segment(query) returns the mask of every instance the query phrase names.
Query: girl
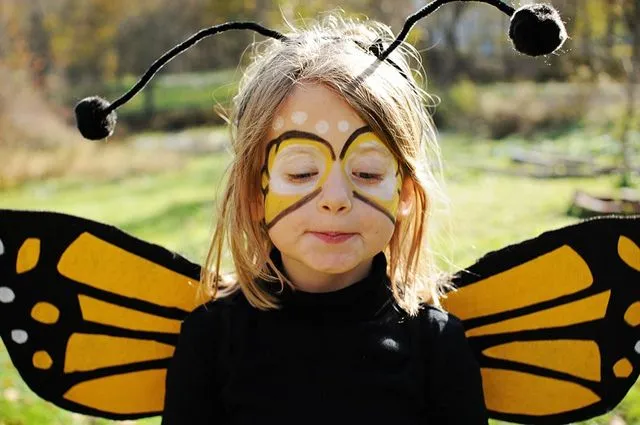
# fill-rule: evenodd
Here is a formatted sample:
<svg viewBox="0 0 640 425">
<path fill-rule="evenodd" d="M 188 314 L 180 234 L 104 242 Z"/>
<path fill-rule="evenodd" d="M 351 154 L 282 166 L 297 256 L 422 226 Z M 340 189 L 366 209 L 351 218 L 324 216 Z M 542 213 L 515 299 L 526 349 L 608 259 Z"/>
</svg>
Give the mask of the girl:
<svg viewBox="0 0 640 425">
<path fill-rule="evenodd" d="M 330 424 L 487 424 L 480 372 L 458 319 L 438 308 L 444 282 L 428 257 L 427 222 L 439 188 L 434 173 L 439 163 L 434 127 L 425 107 L 426 95 L 419 90 L 407 61 L 419 55 L 407 44 L 382 61 L 375 55 L 395 37 L 387 27 L 373 22 L 359 22 L 331 16 L 310 28 L 287 33 L 287 41 L 268 40 L 245 74 L 234 102 L 231 124 L 234 155 L 203 276 L 213 300 L 194 310 L 183 323 L 180 338 L 167 378 L 163 424 Z M 224 241 L 228 241 L 236 272 L 234 283 L 225 284 L 218 278 Z"/>
</svg>

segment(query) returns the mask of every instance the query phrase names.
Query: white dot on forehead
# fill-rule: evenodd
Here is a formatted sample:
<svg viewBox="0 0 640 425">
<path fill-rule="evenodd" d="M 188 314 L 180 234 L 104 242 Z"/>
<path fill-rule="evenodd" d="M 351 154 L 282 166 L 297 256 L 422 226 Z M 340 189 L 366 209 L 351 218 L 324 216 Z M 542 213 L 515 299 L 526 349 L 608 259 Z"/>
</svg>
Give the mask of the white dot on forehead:
<svg viewBox="0 0 640 425">
<path fill-rule="evenodd" d="M 292 112 L 291 119 L 295 124 L 302 124 L 307 121 L 308 115 L 306 112 L 301 111 L 298 111 L 293 113 Z"/>
<path fill-rule="evenodd" d="M 342 120 L 338 122 L 338 130 L 343 133 L 349 131 L 350 127 L 349 122 L 345 120 Z"/>
<path fill-rule="evenodd" d="M 284 119 L 280 116 L 278 116 L 274 121 L 273 125 L 273 129 L 278 130 L 280 130 L 284 125 Z"/>
<path fill-rule="evenodd" d="M 329 130 L 329 123 L 326 121 L 322 120 L 317 123 L 315 128 L 319 134 L 323 134 L 328 132 Z"/>
</svg>

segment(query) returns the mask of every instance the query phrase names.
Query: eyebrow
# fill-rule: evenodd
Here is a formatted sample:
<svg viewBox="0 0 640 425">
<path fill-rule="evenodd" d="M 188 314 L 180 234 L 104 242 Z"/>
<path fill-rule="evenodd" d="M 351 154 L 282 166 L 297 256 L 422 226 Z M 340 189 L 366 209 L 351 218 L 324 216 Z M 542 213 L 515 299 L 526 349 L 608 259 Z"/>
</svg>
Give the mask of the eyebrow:
<svg viewBox="0 0 640 425">
<path fill-rule="evenodd" d="M 327 146 L 331 154 L 331 159 L 334 160 L 336 159 L 335 153 L 332 146 L 328 141 L 317 135 L 313 133 L 296 130 L 292 130 L 284 133 L 269 142 L 266 147 L 267 157 L 270 150 L 273 145 L 276 145 L 276 154 L 279 149 L 281 143 L 289 139 L 305 139 L 315 141 Z"/>
<path fill-rule="evenodd" d="M 367 133 L 373 133 L 373 131 L 370 126 L 366 125 L 355 130 L 349 137 L 345 143 L 341 151 L 340 156 L 341 161 L 344 157 L 348 148 L 351 144 L 357 138 L 361 135 Z"/>
<path fill-rule="evenodd" d="M 273 145 L 276 145 L 276 153 L 278 152 L 280 144 L 285 141 L 291 139 L 305 139 L 318 142 L 328 147 L 331 154 L 331 159 L 336 160 L 336 155 L 331 144 L 323 138 L 313 133 L 297 130 L 291 130 L 283 133 L 281 135 L 267 143 L 266 149 L 267 157 L 270 150 Z M 375 134 L 370 126 L 366 125 L 357 129 L 349 136 L 342 149 L 340 155 L 340 159 L 343 159 L 346 152 L 351 143 L 362 134 L 369 133 Z M 372 145 L 371 149 L 382 151 L 379 147 L 373 147 Z"/>
</svg>

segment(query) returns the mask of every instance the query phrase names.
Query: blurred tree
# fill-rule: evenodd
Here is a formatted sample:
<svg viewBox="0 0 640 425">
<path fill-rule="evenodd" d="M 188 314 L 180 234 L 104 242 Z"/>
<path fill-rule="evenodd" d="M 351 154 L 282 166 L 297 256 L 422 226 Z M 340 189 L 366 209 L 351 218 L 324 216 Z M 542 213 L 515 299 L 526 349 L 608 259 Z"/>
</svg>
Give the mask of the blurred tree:
<svg viewBox="0 0 640 425">
<path fill-rule="evenodd" d="M 614 54 L 615 40 L 616 24 L 618 20 L 618 4 L 617 0 L 605 0 L 604 13 L 606 17 L 606 24 L 604 34 L 604 49 L 603 54 L 606 58 L 610 58 L 607 64 L 611 62 L 615 55 Z"/>
<path fill-rule="evenodd" d="M 35 0 L 29 11 L 28 31 L 29 49 L 32 54 L 32 63 L 31 67 L 35 86 L 41 89 L 46 89 L 46 76 L 52 71 L 53 65 L 53 60 L 49 35 L 45 27 L 45 11 L 41 0 Z"/>
<path fill-rule="evenodd" d="M 628 62 L 627 71 L 628 75 L 627 88 L 626 110 L 622 119 L 622 128 L 620 136 L 621 144 L 621 155 L 622 169 L 621 173 L 620 186 L 626 187 L 631 185 L 631 167 L 630 160 L 631 154 L 630 137 L 632 130 L 638 130 L 638 120 L 636 116 L 636 97 L 637 85 L 640 79 L 640 0 L 618 0 L 621 7 L 624 24 L 627 28 L 630 35 L 631 45 L 631 54 Z"/>
<path fill-rule="evenodd" d="M 588 6 L 600 2 L 592 0 L 579 0 L 579 6 L 577 10 L 576 19 L 579 24 L 578 28 L 580 29 L 579 35 L 580 43 L 579 45 L 582 58 L 588 66 L 593 67 L 593 50 L 592 41 L 593 15 L 591 12 L 596 8 Z"/>
<path fill-rule="evenodd" d="M 187 37 L 195 30 L 199 29 L 195 22 L 188 22 L 197 7 L 195 0 L 187 0 L 179 2 L 164 0 L 149 0 L 139 4 L 135 13 L 129 13 L 121 17 L 118 23 L 118 30 L 114 41 L 119 58 L 119 62 L 116 74 L 119 77 L 132 74 L 137 76 L 142 73 L 164 52 Z M 190 69 L 184 62 L 189 62 L 182 56 L 180 59 L 169 64 L 163 72 Z"/>
<path fill-rule="evenodd" d="M 118 23 L 126 9 L 124 0 L 57 0 L 51 4 L 48 16 L 44 19 L 51 38 L 51 51 L 57 66 L 63 70 L 68 81 L 74 84 L 109 80 L 115 76 L 118 64 L 115 42 L 118 28 Z"/>
<path fill-rule="evenodd" d="M 382 21 L 391 27 L 395 34 L 399 33 L 408 16 L 415 12 L 422 4 L 416 2 L 411 0 L 400 0 L 396 1 L 390 0 L 381 1 L 371 0 L 366 0 L 354 4 L 352 8 L 357 13 L 367 14 L 371 18 Z"/>
<path fill-rule="evenodd" d="M 24 70 L 29 70 L 32 57 L 29 47 L 28 36 L 25 30 L 25 22 L 27 21 L 29 10 L 29 4 L 19 0 L 3 0 L 0 4 L 0 59 L 2 59 L 2 64 L 15 70 L 21 69 Z"/>
<path fill-rule="evenodd" d="M 137 76 L 165 51 L 200 29 L 231 20 L 257 20 L 271 27 L 286 30 L 286 22 L 319 17 L 324 12 L 342 8 L 346 15 L 365 16 L 384 22 L 397 34 L 408 15 L 424 5 L 423 1 L 407 0 L 277 0 L 146 0 L 142 2 L 120 0 L 0 0 L 0 58 L 4 64 L 12 64 L 21 69 L 29 69 L 38 86 L 43 87 L 49 75 L 62 75 L 72 89 L 84 84 L 108 81 L 130 75 Z M 634 5 L 638 0 L 554 0 L 571 35 L 563 51 L 571 54 L 553 55 L 541 62 L 514 54 L 505 36 L 508 23 L 490 6 L 471 3 L 451 3 L 417 24 L 408 40 L 424 53 L 424 61 L 430 78 L 440 82 L 458 79 L 463 72 L 476 81 L 491 81 L 515 76 L 540 80 L 547 78 L 565 78 L 580 64 L 594 76 L 604 72 L 616 78 L 624 77 L 621 58 L 630 57 L 630 29 L 623 21 L 623 5 Z M 164 72 L 198 72 L 219 68 L 236 67 L 250 42 L 264 38 L 250 32 L 242 31 L 207 40 L 169 64 Z"/>
</svg>

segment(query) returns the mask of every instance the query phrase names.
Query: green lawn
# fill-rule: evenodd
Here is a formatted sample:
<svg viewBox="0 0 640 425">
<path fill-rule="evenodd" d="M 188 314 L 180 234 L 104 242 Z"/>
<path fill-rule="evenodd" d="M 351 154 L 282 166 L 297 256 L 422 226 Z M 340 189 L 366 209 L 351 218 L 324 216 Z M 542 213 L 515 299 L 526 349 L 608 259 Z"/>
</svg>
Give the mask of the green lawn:
<svg viewBox="0 0 640 425">
<path fill-rule="evenodd" d="M 444 135 L 442 139 L 447 181 L 447 192 L 451 199 L 449 212 L 437 214 L 434 223 L 436 250 L 442 257 L 442 263 L 465 266 L 488 251 L 535 236 L 544 231 L 577 222 L 565 214 L 574 191 L 579 188 L 601 193 L 614 188 L 615 178 L 609 177 L 542 180 L 524 177 L 516 177 L 483 171 L 479 166 L 507 167 L 505 156 L 510 149 L 529 145 L 521 140 L 502 141 L 498 144 L 459 136 Z M 1 193 L 0 208 L 51 210 L 69 213 L 112 224 L 139 237 L 165 246 L 199 262 L 205 256 L 212 220 L 214 199 L 221 185 L 223 172 L 229 159 L 225 152 L 190 159 L 184 168 L 155 175 L 139 175 L 112 182 L 96 182 L 71 179 L 39 182 Z M 71 415 L 37 399 L 25 386 L 12 367 L 5 351 L 0 351 L 0 425 L 81 424 L 103 424 L 109 421 L 92 421 L 77 415 Z M 577 143 L 574 138 L 582 139 L 582 153 L 603 147 L 604 142 L 594 135 L 588 140 L 583 135 L 569 135 L 553 145 L 543 140 L 536 146 L 546 149 L 568 149 Z M 630 415 L 628 423 L 640 423 L 640 392 L 633 389 L 621 408 Z M 608 419 L 602 418 L 588 423 L 605 424 Z M 158 423 L 157 419 L 137 423 Z"/>
<path fill-rule="evenodd" d="M 153 105 L 154 112 L 167 111 L 202 110 L 211 110 L 214 104 L 227 105 L 232 97 L 237 91 L 238 84 L 236 70 L 231 69 L 200 73 L 160 74 L 152 80 L 149 86 L 120 109 L 118 113 L 122 118 L 131 115 L 138 115 L 144 112 L 145 105 L 149 102 Z M 114 99 L 120 96 L 135 84 L 136 80 L 134 77 L 127 77 L 117 82 L 113 82 L 105 86 L 101 91 L 101 96 Z M 151 99 L 146 98 L 151 95 Z"/>
</svg>

